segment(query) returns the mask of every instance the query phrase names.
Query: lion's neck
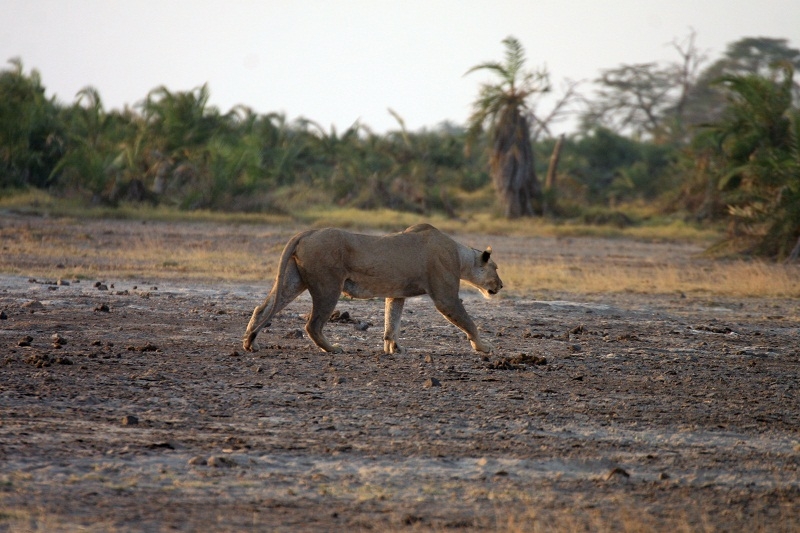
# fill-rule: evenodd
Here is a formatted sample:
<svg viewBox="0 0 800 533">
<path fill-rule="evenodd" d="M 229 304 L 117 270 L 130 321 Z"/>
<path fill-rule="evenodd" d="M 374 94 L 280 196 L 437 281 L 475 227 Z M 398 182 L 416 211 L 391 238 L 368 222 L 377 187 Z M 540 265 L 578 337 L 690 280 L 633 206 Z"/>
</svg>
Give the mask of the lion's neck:
<svg viewBox="0 0 800 533">
<path fill-rule="evenodd" d="M 460 278 L 466 280 L 471 280 L 475 261 L 475 251 L 471 248 L 458 243 L 458 249 L 460 265 Z"/>
</svg>

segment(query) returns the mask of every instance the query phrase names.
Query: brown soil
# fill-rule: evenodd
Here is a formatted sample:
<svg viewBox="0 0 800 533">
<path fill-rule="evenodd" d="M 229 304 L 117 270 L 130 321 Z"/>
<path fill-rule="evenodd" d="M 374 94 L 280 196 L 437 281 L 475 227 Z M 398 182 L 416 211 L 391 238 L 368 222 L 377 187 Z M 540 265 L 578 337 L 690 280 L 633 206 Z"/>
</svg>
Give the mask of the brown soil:
<svg viewBox="0 0 800 533">
<path fill-rule="evenodd" d="M 5 275 L 0 281 L 0 531 L 331 530 L 587 530 L 792 531 L 800 527 L 799 306 L 797 300 L 622 294 L 543 294 L 485 299 L 465 291 L 465 306 L 498 349 L 490 358 L 474 354 L 463 334 L 438 315 L 426 297 L 407 301 L 402 339 L 407 355 L 382 355 L 383 305 L 378 301 L 342 301 L 338 310 L 350 314 L 327 325 L 328 336 L 346 348 L 342 355 L 320 353 L 301 330 L 311 302 L 304 294 L 259 336 L 262 352 L 244 353 L 239 342 L 252 309 L 267 293 L 270 283 L 239 283 L 155 278 L 83 280 L 57 286 L 54 280 Z M 631 257 L 686 257 L 689 247 L 585 239 L 579 249 Z M 243 229 L 218 227 L 209 232 L 196 225 L 147 224 L 147 231 L 210 240 L 236 240 Z M 529 239 L 491 237 L 475 244 L 491 243 L 502 272 L 503 257 L 531 246 Z M 95 222 L 97 233 L 143 231 L 143 224 Z M 543 240 L 533 253 L 555 253 L 563 243 Z M 43 232 L 59 230 L 58 221 L 30 219 Z M 270 241 L 269 262 L 278 259 Z"/>
</svg>

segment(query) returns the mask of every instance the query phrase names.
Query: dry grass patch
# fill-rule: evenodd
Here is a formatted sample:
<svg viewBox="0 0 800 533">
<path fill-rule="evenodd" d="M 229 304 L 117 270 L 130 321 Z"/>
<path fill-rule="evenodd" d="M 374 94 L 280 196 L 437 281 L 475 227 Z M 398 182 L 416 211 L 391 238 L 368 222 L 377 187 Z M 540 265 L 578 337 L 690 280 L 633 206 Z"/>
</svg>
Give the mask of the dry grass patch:
<svg viewBox="0 0 800 533">
<path fill-rule="evenodd" d="M 561 236 L 568 226 L 557 226 L 543 220 L 507 221 L 478 215 L 465 222 L 445 219 L 424 219 L 416 215 L 389 211 L 365 212 L 345 209 L 307 215 L 319 226 L 371 227 L 380 232 L 397 230 L 418 222 L 430 221 L 463 242 L 481 247 L 491 243 L 496 251 L 507 294 L 525 296 L 544 290 L 589 293 L 630 292 L 650 294 L 685 292 L 751 297 L 800 297 L 800 279 L 797 266 L 754 261 L 716 261 L 691 255 L 702 248 L 679 245 L 665 247 L 646 240 L 641 246 L 626 239 L 569 238 L 563 241 L 544 236 Z M 293 233 L 309 224 L 282 225 L 210 221 L 116 220 L 14 216 L 0 219 L 0 271 L 30 277 L 101 279 L 144 278 L 263 282 L 271 278 L 283 245 Z M 685 227 L 660 227 L 662 234 L 679 235 Z M 546 250 L 540 249 L 544 240 L 550 243 Z"/>
<path fill-rule="evenodd" d="M 511 291 L 518 293 L 530 293 L 541 290 L 593 293 L 631 292 L 649 294 L 690 293 L 702 293 L 740 297 L 800 297 L 800 278 L 797 267 L 756 261 L 690 261 L 680 264 L 659 264 L 643 262 L 636 264 L 618 264 L 614 262 L 591 261 L 581 262 L 573 259 L 537 260 L 522 259 L 515 261 L 503 261 L 501 274 L 506 285 Z"/>
<path fill-rule="evenodd" d="M 40 190 L 32 189 L 28 191 L 0 191 L 0 211 L 84 220 L 90 219 L 99 220 L 105 219 L 139 221 L 156 221 L 177 223 L 188 222 L 196 223 L 268 225 L 286 227 L 321 227 L 332 226 L 354 230 L 371 230 L 385 232 L 399 231 L 417 223 L 431 223 L 447 233 L 479 233 L 491 235 L 529 236 L 628 238 L 653 241 L 685 241 L 698 242 L 708 246 L 720 237 L 719 230 L 712 228 L 701 228 L 683 221 L 662 219 L 644 207 L 630 206 L 626 207 L 640 223 L 626 227 L 587 224 L 576 220 L 555 220 L 543 218 L 528 218 L 508 220 L 498 215 L 482 203 L 466 202 L 472 210 L 466 210 L 453 219 L 440 213 L 421 214 L 387 209 L 364 210 L 319 204 L 307 207 L 308 201 L 295 202 L 299 207 L 295 210 L 288 207 L 286 213 L 249 213 L 200 210 L 187 211 L 163 205 L 133 204 L 122 203 L 118 207 L 88 206 L 79 200 L 58 198 Z"/>
<path fill-rule="evenodd" d="M 400 231 L 414 224 L 429 223 L 449 234 L 481 234 L 503 236 L 587 237 L 632 239 L 659 242 L 697 242 L 709 246 L 720 236 L 716 229 L 705 229 L 677 220 L 621 228 L 607 225 L 590 225 L 573 221 L 557 221 L 541 218 L 526 218 L 510 220 L 488 213 L 467 214 L 459 218 L 450 218 L 440 214 L 426 215 L 382 209 L 368 211 L 351 208 L 326 208 L 316 207 L 298 213 L 296 218 L 306 224 L 315 227 L 331 226 L 355 230 L 369 229 L 388 232 Z"/>
</svg>

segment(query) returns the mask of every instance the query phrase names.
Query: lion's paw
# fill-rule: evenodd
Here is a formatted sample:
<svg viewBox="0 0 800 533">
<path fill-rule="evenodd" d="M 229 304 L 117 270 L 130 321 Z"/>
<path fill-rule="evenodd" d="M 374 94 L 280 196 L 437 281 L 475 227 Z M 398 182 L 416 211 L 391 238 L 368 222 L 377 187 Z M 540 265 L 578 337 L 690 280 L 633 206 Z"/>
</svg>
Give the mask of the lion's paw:
<svg viewBox="0 0 800 533">
<path fill-rule="evenodd" d="M 260 347 L 259 346 L 256 342 L 252 342 L 244 341 L 243 344 L 243 349 L 246 351 L 251 352 L 255 352 L 259 351 Z"/>
<path fill-rule="evenodd" d="M 401 355 L 406 354 L 406 349 L 399 345 L 394 341 L 384 340 L 384 353 L 388 355 L 394 354 Z"/>
<path fill-rule="evenodd" d="M 327 350 L 331 353 L 343 353 L 344 351 L 343 347 L 339 344 L 334 344 L 331 346 L 331 350 Z"/>
<path fill-rule="evenodd" d="M 470 342 L 473 349 L 477 351 L 489 354 L 494 351 L 494 347 L 490 342 L 482 340 L 476 340 L 478 341 L 471 340 Z"/>
</svg>

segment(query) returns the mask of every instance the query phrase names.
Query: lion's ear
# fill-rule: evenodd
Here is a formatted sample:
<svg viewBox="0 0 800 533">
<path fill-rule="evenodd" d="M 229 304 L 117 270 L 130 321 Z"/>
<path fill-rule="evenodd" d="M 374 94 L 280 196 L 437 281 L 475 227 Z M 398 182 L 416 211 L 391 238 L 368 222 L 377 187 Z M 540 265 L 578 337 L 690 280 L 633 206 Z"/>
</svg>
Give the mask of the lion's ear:
<svg viewBox="0 0 800 533">
<path fill-rule="evenodd" d="M 492 251 L 492 250 L 490 245 L 483 253 L 482 251 L 481 259 L 483 263 L 487 263 L 489 261 Z"/>
</svg>

